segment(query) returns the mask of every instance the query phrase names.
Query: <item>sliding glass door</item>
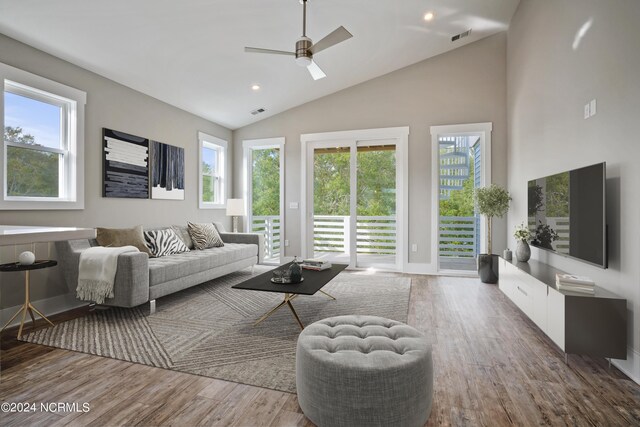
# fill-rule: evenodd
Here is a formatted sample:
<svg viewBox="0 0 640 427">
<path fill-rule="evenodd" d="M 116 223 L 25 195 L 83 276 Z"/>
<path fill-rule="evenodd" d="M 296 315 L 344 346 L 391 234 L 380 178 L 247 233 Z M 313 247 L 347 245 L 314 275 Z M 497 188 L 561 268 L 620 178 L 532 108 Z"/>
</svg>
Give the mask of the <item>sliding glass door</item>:
<svg viewBox="0 0 640 427">
<path fill-rule="evenodd" d="M 351 223 L 351 209 L 350 205 L 351 193 L 351 154 L 349 145 L 337 145 L 333 147 L 314 147 L 313 152 L 313 216 L 313 257 L 349 264 L 352 252 L 350 235 Z"/>
<path fill-rule="evenodd" d="M 313 225 L 308 228 L 310 235 L 308 239 L 313 257 L 348 264 L 352 267 L 369 268 L 398 269 L 399 260 L 397 247 L 398 233 L 396 209 L 398 193 L 397 188 L 397 169 L 396 144 L 394 140 L 365 140 L 361 141 L 345 141 L 317 142 L 310 144 L 308 178 L 313 185 L 308 219 Z"/>
<path fill-rule="evenodd" d="M 366 145 L 360 142 L 357 148 L 357 177 L 356 218 L 357 222 L 356 233 L 357 246 L 356 255 L 357 267 L 394 266 L 397 262 L 397 229 L 396 202 L 397 192 L 396 169 L 396 148 L 395 144 L 385 145 Z"/>
</svg>

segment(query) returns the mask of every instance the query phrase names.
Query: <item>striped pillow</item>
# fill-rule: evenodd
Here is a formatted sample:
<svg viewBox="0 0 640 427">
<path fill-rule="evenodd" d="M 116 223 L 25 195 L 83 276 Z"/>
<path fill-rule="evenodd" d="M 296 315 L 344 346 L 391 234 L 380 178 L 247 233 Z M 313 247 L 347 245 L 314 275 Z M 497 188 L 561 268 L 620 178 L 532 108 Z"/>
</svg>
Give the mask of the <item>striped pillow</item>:
<svg viewBox="0 0 640 427">
<path fill-rule="evenodd" d="M 153 257 L 159 257 L 186 252 L 190 250 L 172 229 L 165 229 L 161 230 L 144 231 L 145 242 Z"/>
<path fill-rule="evenodd" d="M 194 244 L 194 248 L 200 250 L 215 247 L 222 247 L 224 244 L 215 226 L 211 223 L 203 223 L 199 224 L 188 222 L 187 227 Z"/>
</svg>

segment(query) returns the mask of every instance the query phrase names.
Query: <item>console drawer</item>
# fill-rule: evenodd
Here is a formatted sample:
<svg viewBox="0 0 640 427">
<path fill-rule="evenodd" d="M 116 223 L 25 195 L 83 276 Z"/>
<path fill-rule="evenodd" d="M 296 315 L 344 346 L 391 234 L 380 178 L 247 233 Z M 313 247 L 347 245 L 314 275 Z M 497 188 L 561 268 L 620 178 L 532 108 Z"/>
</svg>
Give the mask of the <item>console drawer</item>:
<svg viewBox="0 0 640 427">
<path fill-rule="evenodd" d="M 532 317 L 533 311 L 533 293 L 529 286 L 520 280 L 514 280 L 513 296 L 512 299 L 517 306 L 529 317 Z"/>
</svg>

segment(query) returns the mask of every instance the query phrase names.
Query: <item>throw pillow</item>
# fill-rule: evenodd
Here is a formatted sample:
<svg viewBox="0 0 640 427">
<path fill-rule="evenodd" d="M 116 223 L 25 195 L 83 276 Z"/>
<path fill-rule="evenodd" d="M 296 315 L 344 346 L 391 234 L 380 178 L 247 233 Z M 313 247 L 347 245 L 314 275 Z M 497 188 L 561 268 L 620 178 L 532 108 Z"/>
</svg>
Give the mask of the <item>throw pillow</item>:
<svg viewBox="0 0 640 427">
<path fill-rule="evenodd" d="M 195 249 L 201 250 L 213 247 L 222 247 L 224 244 L 215 226 L 211 223 L 207 223 L 199 224 L 188 222 L 188 230 L 194 244 Z"/>
<path fill-rule="evenodd" d="M 96 228 L 96 240 L 100 246 L 111 247 L 134 246 L 144 253 L 151 254 L 145 243 L 142 226 L 140 225 L 130 229 Z"/>
<path fill-rule="evenodd" d="M 154 257 L 159 257 L 186 252 L 190 249 L 185 244 L 172 229 L 164 229 L 162 230 L 144 231 L 144 237 L 147 245 Z"/>
<path fill-rule="evenodd" d="M 194 245 L 192 240 L 189 234 L 188 228 L 186 226 L 178 225 L 172 225 L 171 227 L 173 230 L 189 249 L 194 249 Z"/>
<path fill-rule="evenodd" d="M 219 233 L 225 233 L 226 231 L 225 227 L 224 226 L 221 222 L 213 222 L 214 225 Z"/>
</svg>

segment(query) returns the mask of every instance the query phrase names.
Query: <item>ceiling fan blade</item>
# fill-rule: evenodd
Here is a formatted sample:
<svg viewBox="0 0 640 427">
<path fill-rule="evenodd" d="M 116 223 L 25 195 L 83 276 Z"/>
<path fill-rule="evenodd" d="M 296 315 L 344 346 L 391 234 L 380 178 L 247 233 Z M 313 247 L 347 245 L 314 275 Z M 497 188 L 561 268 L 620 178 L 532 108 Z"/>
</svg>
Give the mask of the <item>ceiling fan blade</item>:
<svg viewBox="0 0 640 427">
<path fill-rule="evenodd" d="M 310 47 L 309 50 L 312 54 L 315 54 L 330 47 L 349 39 L 354 36 L 342 26 L 341 26 Z"/>
<path fill-rule="evenodd" d="M 306 66 L 311 75 L 314 80 L 318 80 L 323 78 L 327 76 L 326 75 L 318 65 L 313 61 L 312 61 L 310 65 Z"/>
<path fill-rule="evenodd" d="M 245 47 L 244 50 L 249 53 L 254 53 L 273 54 L 286 55 L 291 56 L 295 56 L 295 53 L 293 52 L 284 51 L 268 49 L 259 48 L 251 47 Z"/>
</svg>

